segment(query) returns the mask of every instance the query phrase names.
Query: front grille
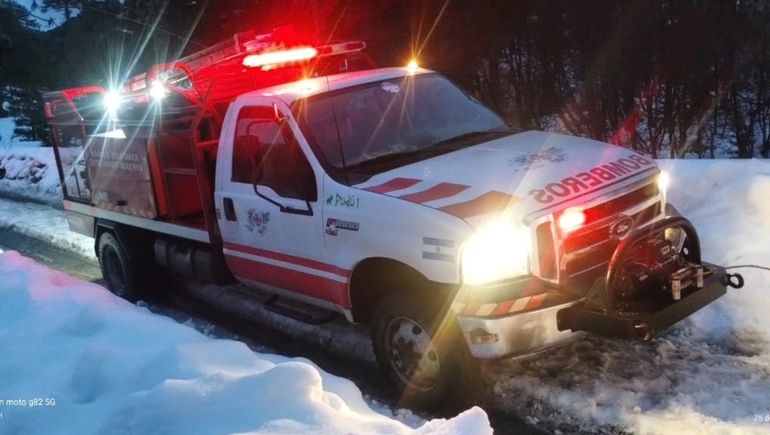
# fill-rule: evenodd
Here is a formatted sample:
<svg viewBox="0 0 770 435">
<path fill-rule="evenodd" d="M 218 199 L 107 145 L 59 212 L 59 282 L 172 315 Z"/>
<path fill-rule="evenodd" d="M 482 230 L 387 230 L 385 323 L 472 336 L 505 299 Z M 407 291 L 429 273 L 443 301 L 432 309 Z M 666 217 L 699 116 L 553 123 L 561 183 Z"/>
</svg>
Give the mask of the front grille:
<svg viewBox="0 0 770 435">
<path fill-rule="evenodd" d="M 560 242 L 556 241 L 555 246 L 559 246 L 557 259 L 554 259 L 560 271 L 560 283 L 572 287 L 584 287 L 591 284 L 595 278 L 605 273 L 611 256 L 618 244 L 618 240 L 610 237 L 610 228 L 621 215 L 630 216 L 634 223 L 634 229 L 650 222 L 662 212 L 660 201 L 656 201 L 659 191 L 656 182 L 651 182 L 639 188 L 583 210 L 586 216 L 584 228 L 568 235 Z M 545 241 L 539 239 L 552 236 L 544 231 L 537 231 L 538 242 L 539 246 L 547 246 L 552 240 Z M 650 204 L 646 207 L 639 209 L 645 203 Z M 545 269 L 541 261 L 541 270 Z"/>
<path fill-rule="evenodd" d="M 611 219 L 605 219 L 603 223 L 584 231 L 577 232 L 569 235 L 563 242 L 563 250 L 568 253 L 582 250 L 608 240 L 609 237 L 610 227 L 620 213 L 616 213 Z M 660 202 L 656 203 L 634 214 L 630 215 L 634 222 L 634 227 L 636 228 L 649 222 L 660 213 Z"/>
<path fill-rule="evenodd" d="M 656 182 L 652 182 L 640 188 L 595 206 L 583 210 L 586 216 L 586 225 L 590 225 L 608 217 L 614 216 L 649 200 L 656 197 L 659 192 Z"/>
</svg>

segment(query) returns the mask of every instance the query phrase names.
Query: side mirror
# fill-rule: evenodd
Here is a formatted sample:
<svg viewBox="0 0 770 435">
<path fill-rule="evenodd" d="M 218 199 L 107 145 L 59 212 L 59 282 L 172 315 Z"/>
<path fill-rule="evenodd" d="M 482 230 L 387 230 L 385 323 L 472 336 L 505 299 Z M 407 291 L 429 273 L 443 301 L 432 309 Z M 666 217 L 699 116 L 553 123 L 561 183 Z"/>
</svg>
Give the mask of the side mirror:
<svg viewBox="0 0 770 435">
<path fill-rule="evenodd" d="M 287 117 L 283 114 L 276 103 L 273 103 L 274 118 L 273 116 L 273 118 L 275 122 L 280 124 L 281 123 L 285 121 L 286 121 Z"/>
</svg>

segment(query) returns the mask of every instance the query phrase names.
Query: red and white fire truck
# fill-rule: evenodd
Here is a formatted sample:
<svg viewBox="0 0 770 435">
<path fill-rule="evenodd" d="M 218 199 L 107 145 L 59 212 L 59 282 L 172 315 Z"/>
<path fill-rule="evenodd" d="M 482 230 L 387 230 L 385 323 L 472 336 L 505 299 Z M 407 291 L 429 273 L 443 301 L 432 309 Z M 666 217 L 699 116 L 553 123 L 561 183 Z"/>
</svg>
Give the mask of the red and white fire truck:
<svg viewBox="0 0 770 435">
<path fill-rule="evenodd" d="M 461 392 L 479 360 L 530 354 L 590 332 L 630 339 L 648 339 L 723 295 L 728 286 L 741 286 L 742 278 L 703 261 L 695 228 L 666 202 L 666 177 L 650 159 L 629 150 L 591 140 L 538 131 L 514 132 L 493 112 L 441 74 L 415 66 L 375 69 L 357 41 L 321 45 L 304 43 L 280 33 L 261 35 L 251 32 L 174 62 L 156 66 L 123 84 L 117 93 L 94 87 L 47 93 L 45 99 L 71 230 L 93 237 L 105 279 L 111 291 L 132 301 L 141 297 L 158 266 L 204 281 L 219 282 L 232 278 L 274 293 L 266 308 L 303 320 L 319 320 L 301 307 L 340 313 L 349 321 L 369 325 L 377 359 L 408 404 L 435 404 Z M 109 108 L 97 116 L 88 107 L 102 102 Z"/>
</svg>

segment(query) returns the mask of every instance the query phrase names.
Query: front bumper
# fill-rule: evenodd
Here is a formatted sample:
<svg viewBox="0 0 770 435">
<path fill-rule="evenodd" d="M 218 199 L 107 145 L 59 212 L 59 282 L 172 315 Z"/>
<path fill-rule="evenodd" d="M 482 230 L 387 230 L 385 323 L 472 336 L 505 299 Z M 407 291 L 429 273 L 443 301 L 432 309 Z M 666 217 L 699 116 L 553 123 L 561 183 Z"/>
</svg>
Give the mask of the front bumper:
<svg viewBox="0 0 770 435">
<path fill-rule="evenodd" d="M 470 351 L 474 357 L 482 359 L 490 359 L 534 353 L 552 347 L 565 344 L 579 337 L 584 334 L 570 331 L 559 331 L 557 321 L 557 313 L 574 305 L 578 301 L 573 301 L 523 313 L 493 318 L 458 315 L 458 322 L 463 332 Z"/>
<path fill-rule="evenodd" d="M 553 288 L 532 276 L 512 285 L 503 285 L 493 288 L 467 291 L 485 302 L 500 300 L 499 294 L 514 294 L 516 304 L 524 298 L 539 299 L 543 304 L 527 304 L 524 310 L 501 310 L 499 306 L 510 307 L 510 301 L 483 304 L 467 302 L 454 310 L 471 353 L 474 357 L 486 359 L 534 353 L 546 348 L 566 343 L 585 332 L 625 339 L 649 339 L 724 295 L 728 286 L 740 288 L 743 279 L 737 276 L 739 282 L 732 282 L 732 276 L 722 267 L 701 262 L 699 238 L 690 222 L 680 216 L 668 216 L 660 220 L 634 231 L 619 243 L 608 265 L 606 275 L 596 279 L 591 289 L 585 297 L 570 296 L 563 289 Z M 660 289 L 650 288 L 649 297 L 634 305 L 620 299 L 618 291 L 619 271 L 629 259 L 629 255 L 636 244 L 669 227 L 678 227 L 685 231 L 688 237 L 687 266 L 669 277 L 668 285 L 669 289 L 680 289 L 678 297 L 661 298 Z"/>
<path fill-rule="evenodd" d="M 557 320 L 559 330 L 585 331 L 596 334 L 630 340 L 635 339 L 647 340 L 694 313 L 722 296 L 726 293 L 725 276 L 724 269 L 716 266 L 705 264 L 703 266 L 712 272 L 704 280 L 704 286 L 688 294 L 680 300 L 672 303 L 658 311 L 637 313 L 628 313 L 596 309 L 588 307 L 583 303 L 575 304 L 558 311 Z"/>
<path fill-rule="evenodd" d="M 526 276 L 485 286 L 463 288 L 457 296 L 452 307 L 471 353 L 475 358 L 488 359 L 528 354 L 565 343 L 581 335 L 558 329 L 556 313 L 561 309 L 567 308 L 579 302 L 580 297 L 569 294 L 534 276 Z"/>
</svg>

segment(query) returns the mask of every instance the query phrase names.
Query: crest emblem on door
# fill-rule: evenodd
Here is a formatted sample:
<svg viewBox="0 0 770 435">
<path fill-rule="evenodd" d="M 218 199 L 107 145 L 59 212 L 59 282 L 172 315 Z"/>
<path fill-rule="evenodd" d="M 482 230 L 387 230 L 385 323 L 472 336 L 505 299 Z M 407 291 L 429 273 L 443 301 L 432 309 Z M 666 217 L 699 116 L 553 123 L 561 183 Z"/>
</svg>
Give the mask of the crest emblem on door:
<svg viewBox="0 0 770 435">
<path fill-rule="evenodd" d="M 247 220 L 246 224 L 246 229 L 252 232 L 256 231 L 258 234 L 262 235 L 266 232 L 270 218 L 270 212 L 265 212 L 259 211 L 251 207 L 248 212 Z"/>
</svg>

